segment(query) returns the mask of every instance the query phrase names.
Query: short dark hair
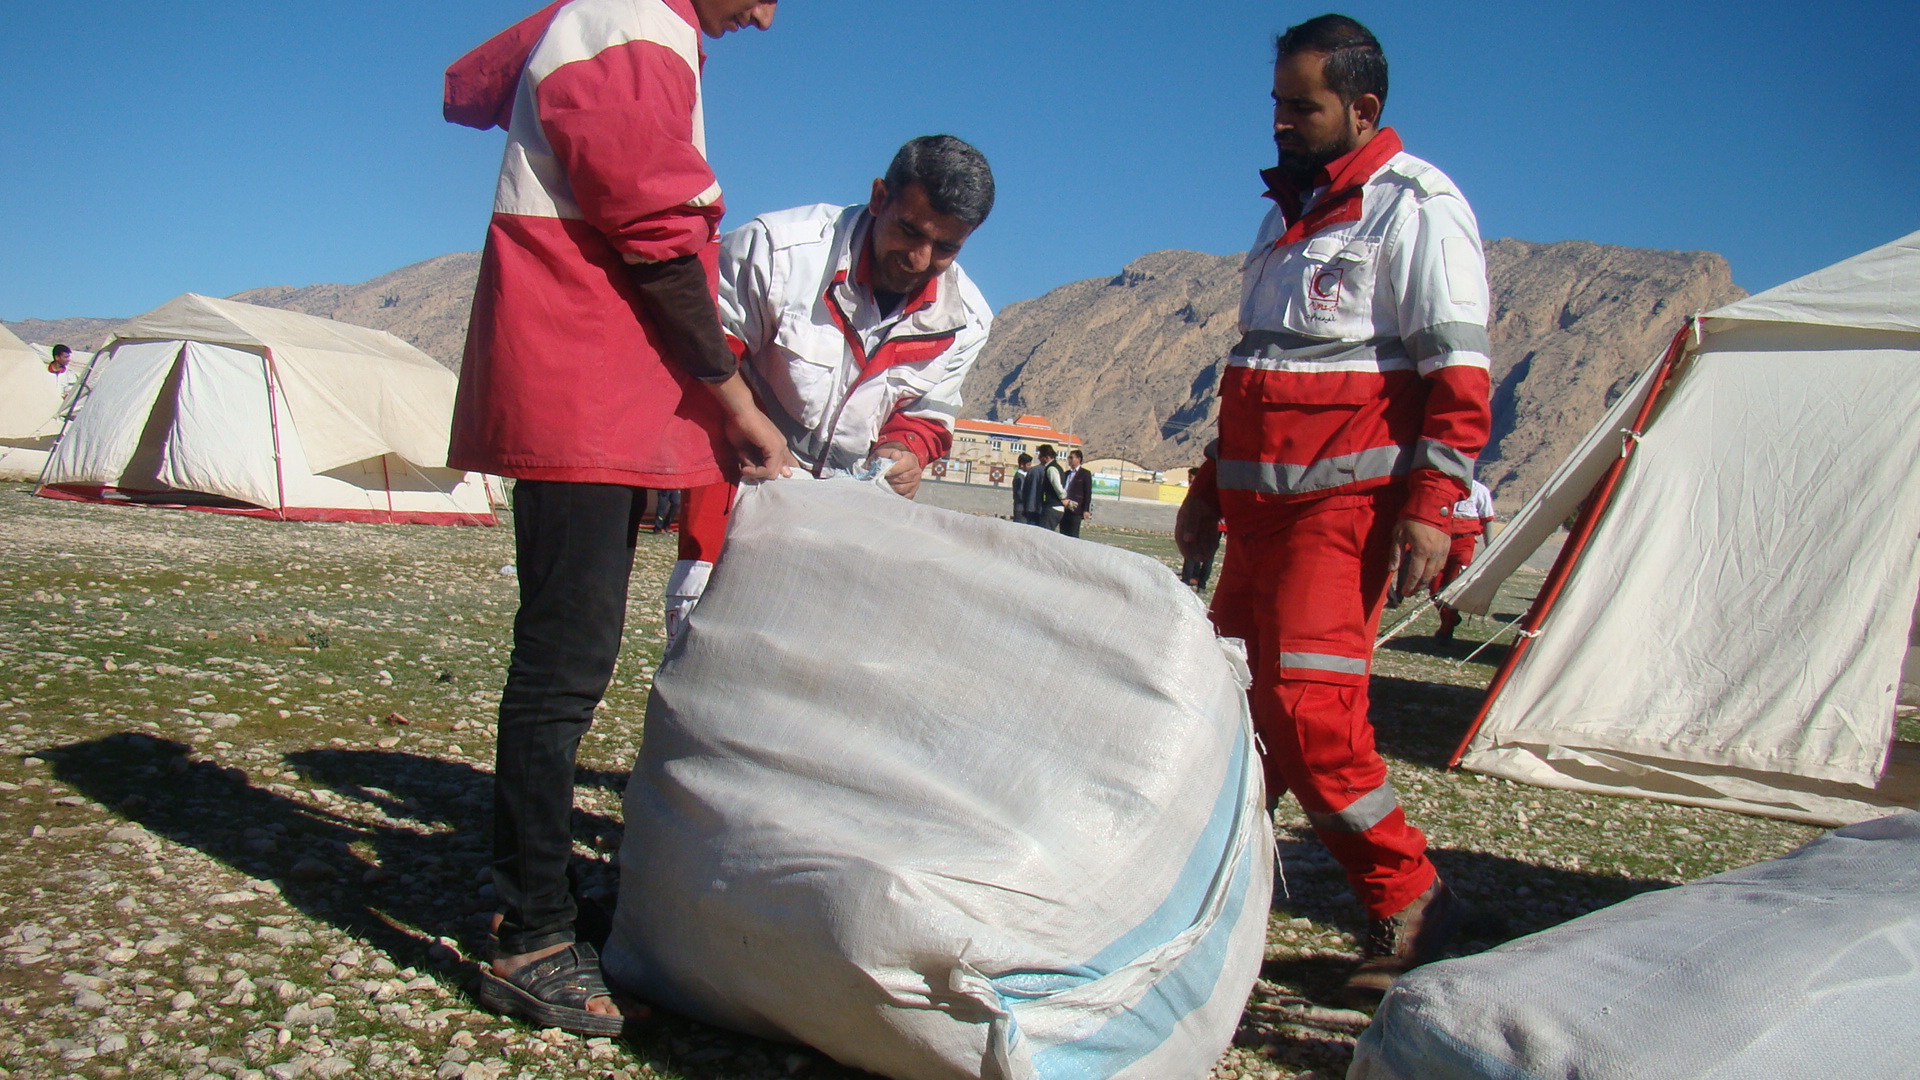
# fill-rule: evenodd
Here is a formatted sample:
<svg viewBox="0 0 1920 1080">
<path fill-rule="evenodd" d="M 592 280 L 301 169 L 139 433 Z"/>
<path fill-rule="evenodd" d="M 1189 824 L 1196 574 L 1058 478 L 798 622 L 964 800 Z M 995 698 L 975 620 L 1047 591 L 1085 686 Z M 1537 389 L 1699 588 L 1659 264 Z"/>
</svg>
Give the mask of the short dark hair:
<svg viewBox="0 0 1920 1080">
<path fill-rule="evenodd" d="M 1023 465 L 1030 464 L 1033 460 L 1032 454 L 1024 453 L 1018 454 L 1017 463 Z"/>
<path fill-rule="evenodd" d="M 1324 78 L 1328 87 L 1349 105 L 1362 94 L 1374 94 L 1384 105 L 1388 91 L 1388 65 L 1379 42 L 1363 24 L 1345 15 L 1326 14 L 1291 27 L 1275 39 L 1276 60 L 1304 52 L 1326 55 Z"/>
<path fill-rule="evenodd" d="M 1077 448 L 1069 450 L 1069 458 L 1080 457 L 1084 461 L 1084 456 L 1081 450 Z"/>
<path fill-rule="evenodd" d="M 1040 444 L 1037 448 L 1037 453 L 1043 458 L 1052 458 L 1057 457 L 1055 449 L 1051 444 Z"/>
<path fill-rule="evenodd" d="M 972 228 L 985 221 L 994 206 L 995 185 L 987 160 L 979 150 L 952 135 L 931 135 L 912 139 L 900 148 L 887 169 L 884 179 L 890 201 L 910 184 L 920 184 L 933 211 L 956 218 Z"/>
<path fill-rule="evenodd" d="M 52 347 L 51 354 L 55 359 L 64 356 L 70 356 L 72 352 L 71 348 L 67 345 L 63 344 L 56 344 Z"/>
</svg>

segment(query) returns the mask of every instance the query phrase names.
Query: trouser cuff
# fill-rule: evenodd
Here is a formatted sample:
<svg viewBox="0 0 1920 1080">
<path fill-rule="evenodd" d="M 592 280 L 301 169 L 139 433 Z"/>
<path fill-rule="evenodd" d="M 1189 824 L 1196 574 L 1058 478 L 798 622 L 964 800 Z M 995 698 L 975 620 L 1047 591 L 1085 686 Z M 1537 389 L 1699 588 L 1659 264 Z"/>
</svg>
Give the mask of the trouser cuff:
<svg viewBox="0 0 1920 1080">
<path fill-rule="evenodd" d="M 576 939 L 575 930 L 570 928 L 563 930 L 546 932 L 532 935 L 510 934 L 500 937 L 492 948 L 493 959 L 524 955 L 557 945 L 573 943 Z"/>
</svg>

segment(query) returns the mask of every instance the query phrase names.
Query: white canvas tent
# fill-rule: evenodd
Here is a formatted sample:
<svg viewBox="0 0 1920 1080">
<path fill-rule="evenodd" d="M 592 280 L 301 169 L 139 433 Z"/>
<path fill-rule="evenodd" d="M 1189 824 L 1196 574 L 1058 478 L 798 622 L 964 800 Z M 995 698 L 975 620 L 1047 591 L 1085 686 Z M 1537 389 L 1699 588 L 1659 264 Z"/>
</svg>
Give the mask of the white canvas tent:
<svg viewBox="0 0 1920 1080">
<path fill-rule="evenodd" d="M 1892 743 L 1896 704 L 1920 589 L 1920 232 L 1690 321 L 1663 358 L 1638 379 L 1486 552 L 1439 599 L 1470 612 L 1487 614 L 1496 589 L 1563 521 L 1582 514 L 1531 609 L 1456 762 L 1469 769 L 1547 786 L 1643 796 L 1827 824 L 1856 822 L 1920 800 L 1906 768 L 1909 745 Z"/>
<path fill-rule="evenodd" d="M 0 326 L 0 480 L 37 479 L 61 427 L 62 401 L 56 377 L 47 370 L 48 357 L 22 341 L 4 326 Z"/>
<path fill-rule="evenodd" d="M 456 378 L 431 358 L 391 334 L 297 313 L 187 294 L 125 325 L 88 371 L 75 416 L 43 474 L 40 494 L 58 498 L 182 506 L 281 519 L 448 524 L 495 524 L 487 477 L 445 467 Z"/>
</svg>

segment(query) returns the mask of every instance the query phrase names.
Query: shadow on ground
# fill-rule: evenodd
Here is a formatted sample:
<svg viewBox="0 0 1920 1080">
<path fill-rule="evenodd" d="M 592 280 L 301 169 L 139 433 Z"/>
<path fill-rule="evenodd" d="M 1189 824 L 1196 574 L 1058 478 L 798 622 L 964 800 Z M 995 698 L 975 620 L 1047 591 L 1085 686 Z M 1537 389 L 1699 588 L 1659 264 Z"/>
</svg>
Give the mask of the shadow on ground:
<svg viewBox="0 0 1920 1080">
<path fill-rule="evenodd" d="M 276 880 L 287 903 L 306 916 L 363 939 L 399 967 L 439 968 L 476 1009 L 476 968 L 458 960 L 440 939 L 456 941 L 465 956 L 484 956 L 491 905 L 488 871 L 492 775 L 468 765 L 401 752 L 315 748 L 286 755 L 284 760 L 303 784 L 342 804 L 338 810 L 322 810 L 252 784 L 243 770 L 196 759 L 189 745 L 132 732 L 40 751 L 62 782 L 167 840 L 198 850 L 251 877 Z M 633 1026 L 627 1037 L 638 1063 L 696 1080 L 738 1076 L 723 1060 L 752 1044 L 773 1058 L 798 1053 L 804 1062 L 786 1072 L 820 1078 L 865 1076 L 804 1048 L 768 1044 L 658 1012 L 654 1019 Z M 620 823 L 604 816 L 575 810 L 573 837 L 605 855 L 575 856 L 569 872 L 582 908 L 581 936 L 603 944 L 618 877 L 612 857 L 622 839 Z M 627 775 L 582 768 L 576 785 L 621 792 Z M 716 1052 L 716 1036 L 730 1045 Z"/>
<path fill-rule="evenodd" d="M 1481 688 L 1415 680 L 1375 674 L 1370 682 L 1370 715 L 1382 752 L 1393 758 L 1438 769 L 1445 768 L 1451 755 L 1467 731 L 1486 694 Z"/>
<path fill-rule="evenodd" d="M 1640 879 L 1551 867 L 1478 851 L 1434 847 L 1428 852 L 1444 879 L 1468 905 L 1469 916 L 1449 955 L 1471 955 L 1610 906 L 1641 893 L 1673 887 L 1672 881 Z M 1276 883 L 1274 913 L 1283 918 L 1302 917 L 1350 931 L 1357 940 L 1365 935 L 1364 919 L 1339 868 L 1308 829 L 1296 828 L 1283 832 L 1278 840 L 1288 883 Z M 1311 951 L 1299 959 L 1266 961 L 1262 977 L 1299 988 L 1314 1000 L 1333 1001 L 1353 962 Z"/>
</svg>

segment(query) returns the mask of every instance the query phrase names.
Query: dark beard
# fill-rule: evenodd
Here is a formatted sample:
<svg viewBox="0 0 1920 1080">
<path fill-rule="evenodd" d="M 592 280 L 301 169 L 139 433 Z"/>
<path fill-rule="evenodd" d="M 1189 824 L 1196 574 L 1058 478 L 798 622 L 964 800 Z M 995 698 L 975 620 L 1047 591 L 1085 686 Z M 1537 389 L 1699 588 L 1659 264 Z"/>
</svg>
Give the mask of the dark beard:
<svg viewBox="0 0 1920 1080">
<path fill-rule="evenodd" d="M 1358 140 L 1349 132 L 1337 141 L 1313 147 L 1290 149 L 1280 145 L 1276 138 L 1279 171 L 1302 190 L 1314 187 L 1320 170 L 1333 161 L 1352 151 Z"/>
</svg>

